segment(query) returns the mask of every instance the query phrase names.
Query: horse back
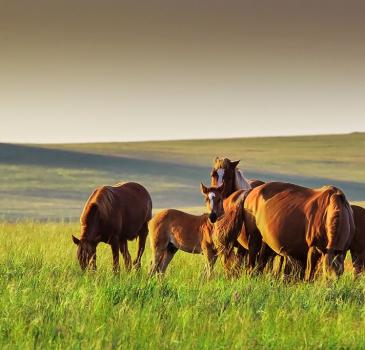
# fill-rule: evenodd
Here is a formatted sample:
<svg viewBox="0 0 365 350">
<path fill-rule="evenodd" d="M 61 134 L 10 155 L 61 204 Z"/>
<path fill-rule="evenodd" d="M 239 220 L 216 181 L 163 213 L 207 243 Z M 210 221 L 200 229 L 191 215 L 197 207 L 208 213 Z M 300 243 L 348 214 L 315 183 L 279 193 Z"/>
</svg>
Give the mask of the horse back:
<svg viewBox="0 0 365 350">
<path fill-rule="evenodd" d="M 141 185 L 132 181 L 127 183 L 119 184 L 112 186 L 108 186 L 109 191 L 112 193 L 115 199 L 115 205 L 120 208 L 129 208 L 132 206 L 134 206 L 131 211 L 139 211 L 146 214 L 146 220 L 149 220 L 152 216 L 152 200 L 150 195 L 148 191 Z"/>
<path fill-rule="evenodd" d="M 113 214 L 121 217 L 123 222 L 122 227 L 122 235 L 129 239 L 132 239 L 136 237 L 142 225 L 150 220 L 152 216 L 152 200 L 148 191 L 140 184 L 132 182 L 122 184 L 108 187 L 109 191 L 113 194 L 114 200 Z"/>
<path fill-rule="evenodd" d="M 249 194 L 245 202 L 246 216 L 245 222 L 250 230 L 257 228 L 266 242 L 275 252 L 285 251 L 289 254 L 304 257 L 309 246 L 318 245 L 324 248 L 333 241 L 339 246 L 344 246 L 348 239 L 348 227 L 351 219 L 347 206 L 348 202 L 341 191 L 333 187 L 327 187 L 320 189 L 312 189 L 288 183 L 271 182 L 253 189 Z"/>
<path fill-rule="evenodd" d="M 208 214 L 199 215 L 194 215 L 174 209 L 166 209 L 155 215 L 149 222 L 149 229 L 152 245 L 166 244 L 170 242 L 177 248 L 189 252 L 200 252 L 201 243 L 205 239 L 209 239 L 210 234 L 212 227 L 209 223 L 209 218 Z"/>
<path fill-rule="evenodd" d="M 136 237 L 142 227 L 152 216 L 152 201 L 150 195 L 144 187 L 136 183 L 127 183 L 113 186 L 103 186 L 96 189 L 89 198 L 86 204 L 80 219 L 85 231 L 89 231 L 83 235 L 90 235 L 90 231 L 97 231 L 102 234 L 101 240 L 108 242 L 112 236 L 121 236 L 120 238 L 132 239 Z M 88 224 L 92 222 L 92 225 Z"/>
<path fill-rule="evenodd" d="M 262 181 L 257 179 L 249 179 L 248 182 L 250 184 L 251 188 L 254 188 L 262 185 L 266 183 Z"/>
<path fill-rule="evenodd" d="M 169 227 L 169 228 L 174 227 L 179 227 L 180 230 L 195 231 L 199 228 L 207 224 L 209 216 L 208 214 L 196 215 L 191 214 L 175 209 L 165 209 L 157 214 L 150 220 L 149 225 L 151 227 L 158 227 L 162 225 Z"/>
<path fill-rule="evenodd" d="M 224 212 L 225 212 L 231 208 L 239 202 L 239 200 L 243 199 L 244 195 L 247 191 L 248 190 L 238 190 L 234 192 L 228 197 L 223 201 Z"/>
</svg>

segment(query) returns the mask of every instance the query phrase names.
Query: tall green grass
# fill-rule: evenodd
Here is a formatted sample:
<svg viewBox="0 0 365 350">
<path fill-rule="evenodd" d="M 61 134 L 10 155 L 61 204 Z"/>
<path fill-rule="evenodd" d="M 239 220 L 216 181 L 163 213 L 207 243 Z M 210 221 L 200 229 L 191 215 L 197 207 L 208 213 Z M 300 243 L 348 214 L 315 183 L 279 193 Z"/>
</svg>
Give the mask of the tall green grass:
<svg viewBox="0 0 365 350">
<path fill-rule="evenodd" d="M 71 234 L 78 232 L 78 225 L 73 223 L 37 223 L 33 222 L 13 223 L 0 222 L 0 349 L 91 349 L 172 349 L 247 349 L 251 348 L 274 349 L 316 349 L 363 348 L 365 344 L 365 278 L 354 279 L 349 272 L 335 282 L 318 281 L 314 283 L 284 282 L 268 275 L 252 277 L 244 275 L 238 279 L 230 280 L 225 277 L 219 264 L 213 277 L 209 281 L 203 278 L 203 257 L 178 252 L 163 279 L 147 279 L 147 271 L 150 259 L 150 249 L 144 254 L 142 270 L 137 273 L 114 275 L 111 269 L 111 254 L 108 246 L 102 245 L 98 248 L 98 270 L 94 273 L 81 273 L 75 255 L 76 249 L 71 240 Z M 131 248 L 135 255 L 135 242 Z"/>
</svg>

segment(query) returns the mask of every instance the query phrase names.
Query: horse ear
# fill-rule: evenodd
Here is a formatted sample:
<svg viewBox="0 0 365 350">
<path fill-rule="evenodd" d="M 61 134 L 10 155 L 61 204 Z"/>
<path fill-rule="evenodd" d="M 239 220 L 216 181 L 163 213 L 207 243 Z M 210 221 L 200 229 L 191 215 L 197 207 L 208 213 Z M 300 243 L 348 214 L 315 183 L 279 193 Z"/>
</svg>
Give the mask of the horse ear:
<svg viewBox="0 0 365 350">
<path fill-rule="evenodd" d="M 200 190 L 203 195 L 206 195 L 208 192 L 208 188 L 202 183 L 200 183 Z"/>
<path fill-rule="evenodd" d="M 240 160 L 236 161 L 230 161 L 230 165 L 232 168 L 236 168 L 240 161 Z"/>
<path fill-rule="evenodd" d="M 80 241 L 80 240 L 73 235 L 72 234 L 72 239 L 74 243 L 74 244 L 79 245 Z"/>
</svg>

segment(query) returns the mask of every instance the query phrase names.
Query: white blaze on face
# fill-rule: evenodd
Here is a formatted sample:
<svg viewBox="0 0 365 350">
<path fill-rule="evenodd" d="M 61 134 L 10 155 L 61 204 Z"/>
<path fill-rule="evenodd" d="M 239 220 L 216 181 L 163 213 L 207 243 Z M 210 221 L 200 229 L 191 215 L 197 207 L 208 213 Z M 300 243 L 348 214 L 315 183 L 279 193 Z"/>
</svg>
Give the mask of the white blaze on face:
<svg viewBox="0 0 365 350">
<path fill-rule="evenodd" d="M 214 200 L 215 194 L 212 192 L 211 191 L 208 195 L 208 197 L 210 200 L 210 209 L 213 210 L 214 204 Z"/>
<path fill-rule="evenodd" d="M 220 168 L 220 169 L 217 170 L 218 178 L 218 185 L 216 186 L 221 186 L 223 182 L 223 178 L 225 170 Z"/>
</svg>

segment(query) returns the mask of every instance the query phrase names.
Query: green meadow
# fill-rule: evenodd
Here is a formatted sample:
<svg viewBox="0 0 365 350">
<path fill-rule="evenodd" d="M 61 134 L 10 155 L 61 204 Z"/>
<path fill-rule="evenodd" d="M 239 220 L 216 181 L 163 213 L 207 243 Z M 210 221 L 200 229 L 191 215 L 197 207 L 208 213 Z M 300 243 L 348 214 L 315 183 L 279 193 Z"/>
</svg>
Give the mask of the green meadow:
<svg viewBox="0 0 365 350">
<path fill-rule="evenodd" d="M 241 168 L 248 178 L 289 181 L 313 187 L 332 183 L 342 188 L 353 203 L 365 204 L 365 133 L 345 135 L 182 141 L 46 145 L 26 145 L 0 144 L 0 349 L 228 349 L 361 349 L 365 347 L 365 277 L 352 278 L 350 258 L 346 263 L 346 273 L 336 281 L 318 280 L 312 283 L 285 281 L 267 274 L 260 276 L 249 276 L 244 273 L 240 278 L 232 279 L 225 276 L 218 261 L 213 277 L 208 280 L 204 277 L 204 257 L 178 252 L 172 261 L 164 278 L 147 278 L 151 255 L 148 242 L 140 272 L 113 274 L 110 248 L 102 244 L 98 247 L 97 272 L 81 273 L 76 257 L 76 249 L 71 240 L 71 234 L 79 234 L 78 217 L 89 194 L 98 185 L 132 180 L 142 183 L 151 192 L 155 210 L 174 206 L 197 214 L 203 211 L 199 182 L 208 182 L 212 159 L 218 155 L 241 160 Z M 133 256 L 136 250 L 136 242 L 130 242 Z"/>
<path fill-rule="evenodd" d="M 71 234 L 78 230 L 77 223 L 44 223 L 24 222 L 20 223 L 1 223 L 0 228 L 0 338 L 0 349 L 202 349 L 362 349 L 365 344 L 365 277 L 355 280 L 348 272 L 336 282 L 317 281 L 313 283 L 286 282 L 267 275 L 256 277 L 243 276 L 238 279 L 231 280 L 225 277 L 219 264 L 211 280 L 204 279 L 202 256 L 177 253 L 163 279 L 147 279 L 147 273 L 150 257 L 149 248 L 143 258 L 142 272 L 127 274 L 123 271 L 118 276 L 112 273 L 110 248 L 101 244 L 98 251 L 98 270 L 94 273 L 81 273 L 75 258 L 75 248 L 71 242 Z M 132 250 L 135 255 L 135 243 Z"/>
</svg>

